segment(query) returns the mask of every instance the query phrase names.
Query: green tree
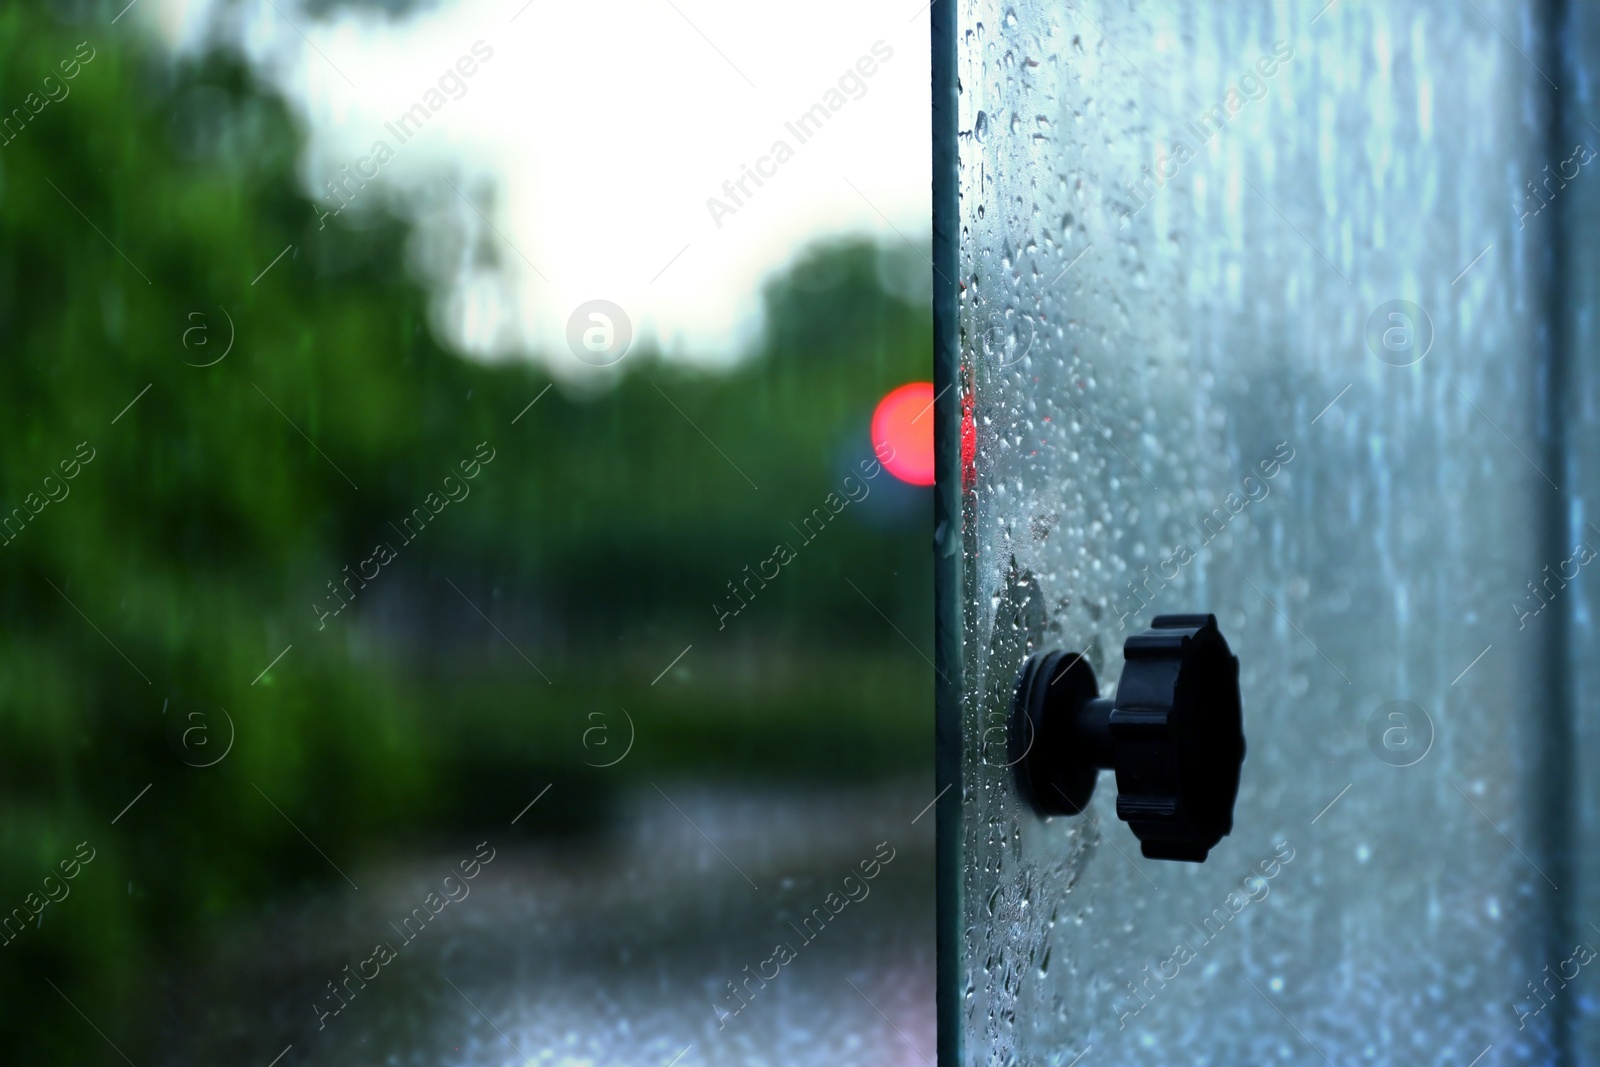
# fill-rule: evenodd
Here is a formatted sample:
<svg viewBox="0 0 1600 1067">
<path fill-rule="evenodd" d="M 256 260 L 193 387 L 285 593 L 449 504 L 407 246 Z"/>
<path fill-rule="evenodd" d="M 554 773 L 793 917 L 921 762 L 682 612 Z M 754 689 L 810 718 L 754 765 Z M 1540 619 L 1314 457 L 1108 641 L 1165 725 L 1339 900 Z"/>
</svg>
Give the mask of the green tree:
<svg viewBox="0 0 1600 1067">
<path fill-rule="evenodd" d="M 926 767 L 931 747 L 931 671 L 878 611 L 928 648 L 927 512 L 885 530 L 845 513 L 739 616 L 720 630 L 714 602 L 837 486 L 876 396 L 927 371 L 929 315 L 879 284 L 886 251 L 858 241 L 818 249 L 766 292 L 769 332 L 760 352 L 724 376 L 689 373 L 639 351 L 616 390 L 588 401 L 553 391 L 514 426 L 511 419 L 549 384 L 533 364 L 482 367 L 445 351 L 426 328 L 426 293 L 402 268 L 407 231 L 399 221 L 322 228 L 293 178 L 298 136 L 283 107 L 236 63 L 217 55 L 175 64 L 129 33 L 62 23 L 41 9 L 14 5 L 0 13 L 0 100 L 28 113 L 0 149 L 0 510 L 13 518 L 0 544 L 0 796 L 0 909 L 22 908 L 81 841 L 96 851 L 61 901 L 10 933 L 0 977 L 0 1016 L 14 1062 L 122 1062 L 66 1002 L 67 996 L 136 1060 L 158 1045 L 156 973 L 261 902 L 342 881 L 302 836 L 352 865 L 507 816 L 546 782 L 557 783 L 529 832 L 595 826 L 619 780 L 675 768 L 717 773 L 864 776 Z M 604 775 L 583 765 L 587 714 L 621 706 L 646 725 L 629 760 Z M 470 488 L 407 544 L 396 529 L 484 441 L 495 455 Z M 314 607 L 383 540 L 397 551 L 340 615 L 320 620 Z M 91 55 L 68 82 L 60 65 L 86 40 Z M 652 677 L 687 644 L 697 652 L 657 685 Z M 34 113 L 49 74 L 71 89 Z"/>
</svg>

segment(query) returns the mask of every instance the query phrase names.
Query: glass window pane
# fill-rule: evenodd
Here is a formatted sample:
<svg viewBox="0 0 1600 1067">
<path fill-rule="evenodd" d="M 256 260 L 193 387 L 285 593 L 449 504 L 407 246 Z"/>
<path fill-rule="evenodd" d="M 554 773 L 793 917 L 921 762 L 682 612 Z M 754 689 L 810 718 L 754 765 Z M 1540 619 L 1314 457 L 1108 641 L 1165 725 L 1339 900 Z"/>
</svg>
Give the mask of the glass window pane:
<svg viewBox="0 0 1600 1067">
<path fill-rule="evenodd" d="M 1089 1063 L 1470 1062 L 1492 1044 L 1495 1057 L 1544 1061 L 1570 1054 L 1585 995 L 1539 984 L 1600 935 L 1589 929 L 1576 855 L 1570 619 L 1592 645 L 1583 599 L 1540 589 L 1547 567 L 1572 571 L 1591 532 L 1563 467 L 1566 382 L 1582 379 L 1562 324 L 1588 320 L 1566 302 L 1565 254 L 1595 134 L 1582 123 L 1582 63 L 1557 47 L 1549 8 L 1534 4 L 993 4 L 968 0 L 954 17 L 959 247 L 959 414 L 972 456 L 960 510 L 962 583 L 944 604 L 961 638 L 944 663 L 959 676 L 961 819 L 944 824 L 961 877 L 952 972 L 961 1062 Z M 1202 866 L 1145 860 L 1115 808 L 1115 780 L 1104 774 L 1086 815 L 1041 820 L 1018 794 L 1005 732 L 1016 672 L 1030 650 L 1082 651 L 1111 695 L 1127 637 L 1167 612 L 1214 612 L 1240 663 L 1249 749 L 1232 832 Z"/>
</svg>

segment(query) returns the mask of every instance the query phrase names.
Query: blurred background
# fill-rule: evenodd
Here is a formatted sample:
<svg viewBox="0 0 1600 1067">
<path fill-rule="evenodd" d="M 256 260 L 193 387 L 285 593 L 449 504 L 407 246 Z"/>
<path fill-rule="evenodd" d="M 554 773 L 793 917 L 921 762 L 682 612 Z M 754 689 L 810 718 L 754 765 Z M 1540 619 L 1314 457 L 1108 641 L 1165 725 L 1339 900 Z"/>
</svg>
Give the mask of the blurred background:
<svg viewBox="0 0 1600 1067">
<path fill-rule="evenodd" d="M 770 10 L 676 0 L 560 8 L 548 1 L 378 3 L 124 1 L 10 5 L 0 15 L 0 575 L 0 950 L 0 1014 L 10 1063 L 526 1064 L 925 1063 L 933 1057 L 931 434 L 926 13 L 916 2 Z"/>
</svg>

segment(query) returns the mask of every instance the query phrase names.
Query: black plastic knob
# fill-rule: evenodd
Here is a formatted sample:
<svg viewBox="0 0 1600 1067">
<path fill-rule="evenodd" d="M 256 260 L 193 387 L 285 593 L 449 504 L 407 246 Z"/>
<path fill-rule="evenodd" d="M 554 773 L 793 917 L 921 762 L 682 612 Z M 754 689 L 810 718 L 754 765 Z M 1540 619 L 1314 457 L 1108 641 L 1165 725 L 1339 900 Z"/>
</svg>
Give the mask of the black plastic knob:
<svg viewBox="0 0 1600 1067">
<path fill-rule="evenodd" d="M 1030 656 L 1018 677 L 1010 735 L 1021 788 L 1041 815 L 1077 815 L 1087 808 L 1102 768 L 1116 771 L 1118 817 L 1130 825 L 1146 858 L 1204 862 L 1210 850 L 1230 831 L 1245 750 L 1237 662 L 1212 615 L 1162 615 L 1153 619 L 1149 630 L 1129 636 L 1124 643 L 1124 667 L 1115 698 L 1101 698 L 1094 671 L 1081 653 L 1045 652 Z"/>
</svg>

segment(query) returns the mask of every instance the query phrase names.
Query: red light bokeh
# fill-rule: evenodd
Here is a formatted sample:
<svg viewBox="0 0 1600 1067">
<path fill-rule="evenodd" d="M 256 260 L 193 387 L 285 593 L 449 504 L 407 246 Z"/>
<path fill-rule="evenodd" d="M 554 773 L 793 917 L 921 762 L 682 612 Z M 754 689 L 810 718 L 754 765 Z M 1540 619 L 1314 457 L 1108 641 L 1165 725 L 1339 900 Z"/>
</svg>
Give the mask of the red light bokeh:
<svg viewBox="0 0 1600 1067">
<path fill-rule="evenodd" d="M 874 449 L 884 466 L 896 477 L 912 485 L 925 486 L 935 484 L 933 417 L 934 388 L 930 382 L 915 382 L 898 387 L 886 395 L 878 404 L 871 423 L 871 436 Z"/>
</svg>

